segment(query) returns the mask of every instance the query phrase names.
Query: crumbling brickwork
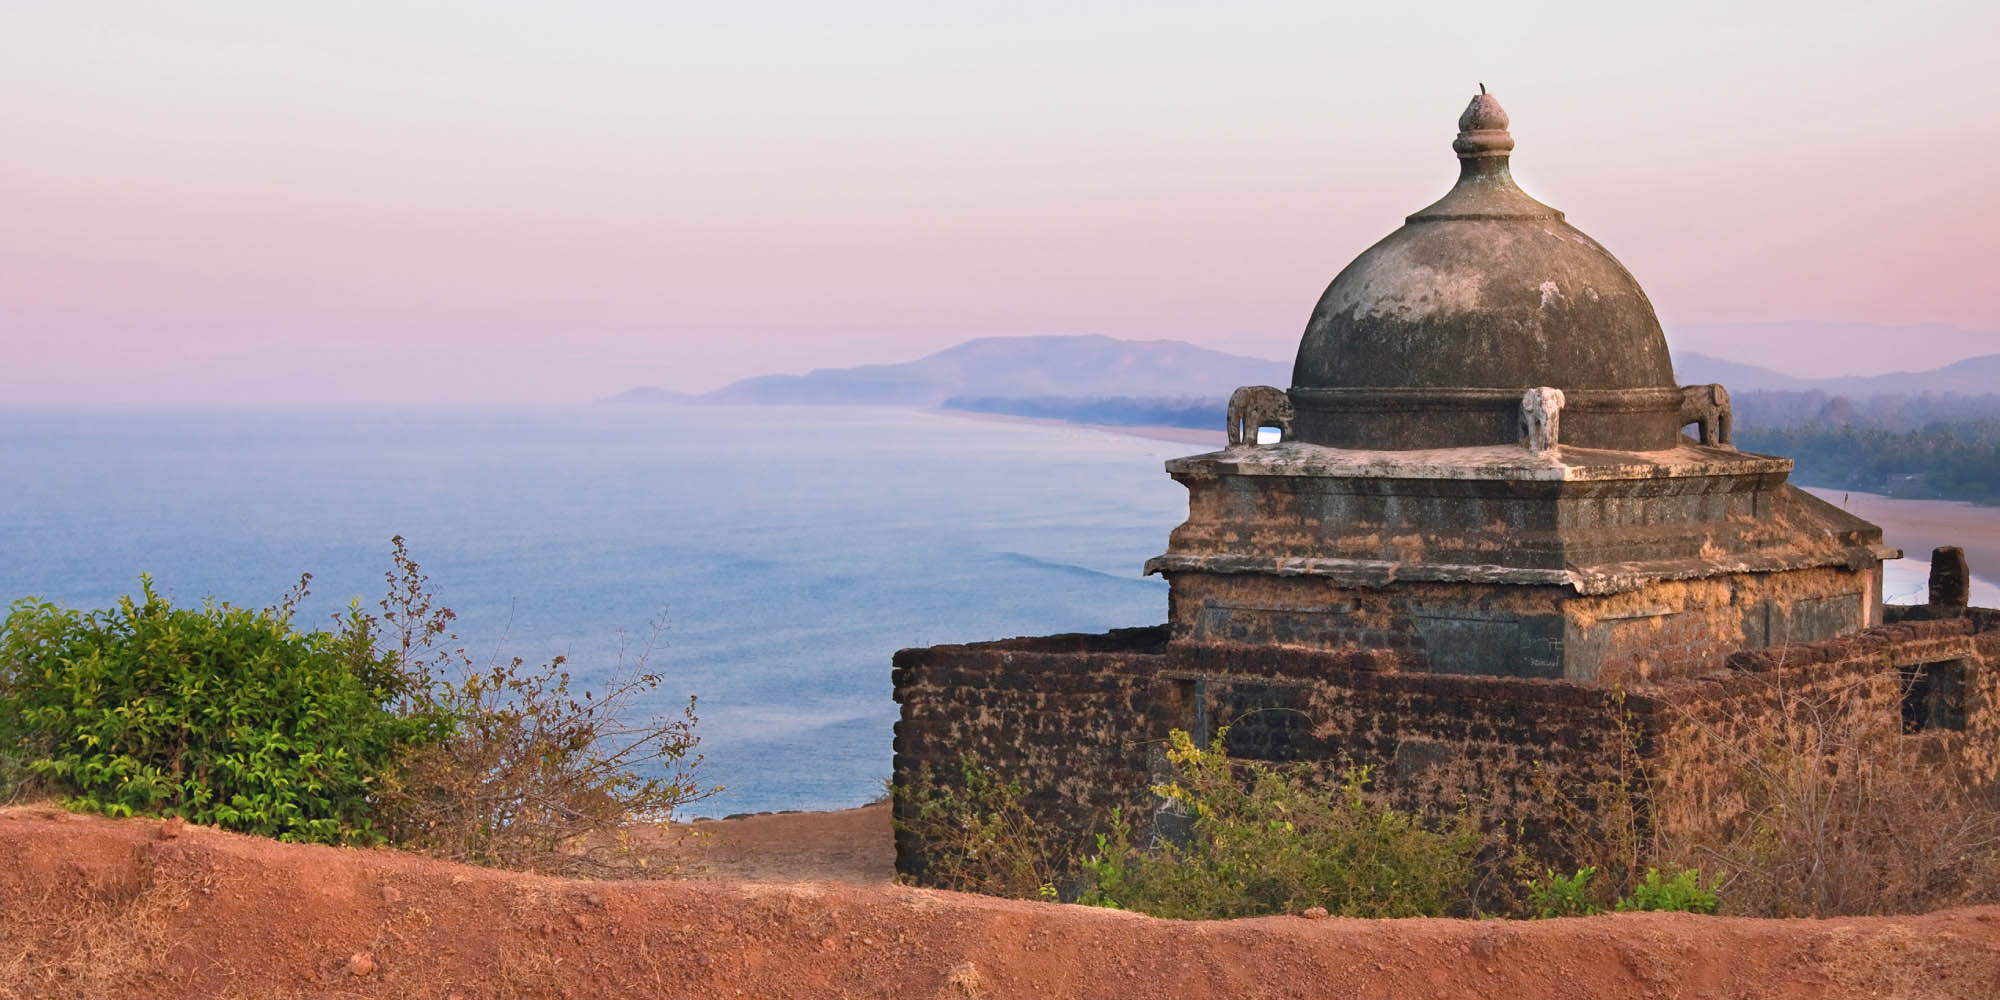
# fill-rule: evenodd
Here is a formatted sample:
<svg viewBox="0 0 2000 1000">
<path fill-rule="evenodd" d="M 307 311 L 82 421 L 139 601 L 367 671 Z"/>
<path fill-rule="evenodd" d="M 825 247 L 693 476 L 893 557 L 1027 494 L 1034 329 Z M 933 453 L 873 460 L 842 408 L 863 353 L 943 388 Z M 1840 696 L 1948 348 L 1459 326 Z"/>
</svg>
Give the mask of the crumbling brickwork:
<svg viewBox="0 0 2000 1000">
<path fill-rule="evenodd" d="M 1921 740 L 1980 780 L 2000 780 L 2000 662 L 2000 613 L 1977 609 L 1927 621 L 1932 609 L 1891 608 L 1891 624 L 1830 640 L 1736 652 L 1705 674 L 1619 688 L 1555 679 L 1428 673 L 1392 649 L 1323 650 L 1219 643 L 1169 643 L 1167 627 L 902 650 L 896 656 L 896 774 L 904 778 L 924 765 L 949 771 L 964 753 L 1027 789 L 1037 819 L 1079 839 L 1100 828 L 1114 806 L 1146 826 L 1156 805 L 1149 788 L 1163 778 L 1165 736 L 1180 728 L 1205 741 L 1225 726 L 1232 757 L 1318 766 L 1330 781 L 1349 763 L 1375 767 L 1377 788 L 1401 808 L 1420 811 L 1470 809 L 1485 826 L 1538 840 L 1561 818 L 1538 782 L 1581 795 L 1605 782 L 1659 782 L 1675 812 L 1654 819 L 1672 825 L 1730 822 L 1742 805 L 1731 790 L 1730 761 L 1715 746 L 1753 747 L 1796 719 L 1785 714 L 1836 705 Z M 898 870 L 921 875 L 923 846 L 904 836 L 898 842 Z M 1928 671 L 1931 688 L 1913 693 L 1913 680 Z"/>
</svg>

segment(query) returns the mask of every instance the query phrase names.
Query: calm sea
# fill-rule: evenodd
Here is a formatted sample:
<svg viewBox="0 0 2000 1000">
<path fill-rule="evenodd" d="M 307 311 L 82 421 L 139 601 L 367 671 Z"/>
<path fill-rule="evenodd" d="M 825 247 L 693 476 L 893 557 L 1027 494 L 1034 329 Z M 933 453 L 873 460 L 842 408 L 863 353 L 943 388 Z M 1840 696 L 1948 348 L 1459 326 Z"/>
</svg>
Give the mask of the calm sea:
<svg viewBox="0 0 2000 1000">
<path fill-rule="evenodd" d="M 890 764 L 890 656 L 898 647 L 1161 623 L 1166 587 L 1139 572 L 1185 514 L 1185 492 L 1162 472 L 1165 458 L 1207 449 L 1082 429 L 981 421 L 883 408 L 606 407 L 477 411 L 67 414 L 0 412 L 0 601 L 35 594 L 75 607 L 98 607 L 135 590 L 142 571 L 176 600 L 272 604 L 303 571 L 314 573 L 313 596 L 299 621 L 320 622 L 353 599 L 380 600 L 391 535 L 400 534 L 455 612 L 469 648 L 538 660 L 562 653 L 585 682 L 631 654 L 664 613 L 662 709 L 696 693 L 706 780 L 728 788 L 695 813 L 854 806 L 878 795 Z"/>
<path fill-rule="evenodd" d="M 306 570 L 316 578 L 301 622 L 320 622 L 355 598 L 370 606 L 382 596 L 391 535 L 401 534 L 452 609 L 469 648 L 537 660 L 565 654 L 584 687 L 638 650 L 656 619 L 667 625 L 651 664 L 667 674 L 656 708 L 698 695 L 705 779 L 728 787 L 696 814 L 855 805 L 877 796 L 890 765 L 890 656 L 898 647 L 1152 624 L 1165 620 L 1165 585 L 1138 572 L 1185 515 L 1186 493 L 1163 474 L 1164 459 L 1207 449 L 1086 429 L 982 421 L 892 409 L 689 407 L 466 411 L 0 414 L 0 600 L 34 594 L 75 607 L 100 607 L 135 589 L 143 571 L 171 598 L 271 604 Z M 1922 562 L 1892 567 L 1889 592 L 1922 592 Z"/>
</svg>

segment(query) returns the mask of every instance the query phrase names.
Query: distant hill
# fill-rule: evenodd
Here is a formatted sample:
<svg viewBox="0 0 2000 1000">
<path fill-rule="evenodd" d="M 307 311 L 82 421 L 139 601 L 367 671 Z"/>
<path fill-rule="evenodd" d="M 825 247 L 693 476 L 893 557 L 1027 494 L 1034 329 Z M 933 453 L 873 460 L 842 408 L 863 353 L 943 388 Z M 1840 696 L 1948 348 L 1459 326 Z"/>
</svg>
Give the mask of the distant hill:
<svg viewBox="0 0 2000 1000">
<path fill-rule="evenodd" d="M 1690 351 L 1675 351 L 1673 355 L 1677 381 L 1683 384 L 1720 383 L 1734 392 L 1762 390 L 1807 391 L 1813 387 L 1811 381 L 1752 365 L 1745 364 Z"/>
<path fill-rule="evenodd" d="M 1735 393 L 1762 390 L 1786 392 L 1816 391 L 1855 398 L 1892 395 L 1941 394 L 1980 395 L 2000 393 L 2000 353 L 1969 358 L 1929 371 L 1818 379 L 1806 379 L 1690 351 L 1675 352 L 1677 378 L 1684 384 L 1720 383 Z"/>
<path fill-rule="evenodd" d="M 969 341 L 911 362 L 816 370 L 804 375 L 771 375 L 742 380 L 698 398 L 707 403 L 848 404 L 936 406 L 953 397 L 1007 398 L 1120 396 L 1141 397 L 1225 397 L 1238 386 L 1254 384 L 1288 385 L 1291 364 L 1222 353 L 1175 340 L 1127 341 L 1098 335 L 985 338 Z"/>
<path fill-rule="evenodd" d="M 649 387 L 634 388 L 603 401 L 624 404 L 692 402 L 786 404 L 854 404 L 935 407 L 949 400 L 1084 399 L 1119 398 L 1148 401 L 1225 398 L 1239 385 L 1290 385 L 1291 363 L 1224 353 L 1173 340 L 1131 341 L 1097 335 L 978 338 L 909 362 L 820 369 L 801 375 L 768 375 L 744 379 L 700 396 Z M 2000 353 L 1969 358 L 1929 371 L 1811 379 L 1691 350 L 1675 350 L 1677 377 L 1684 384 L 1719 382 L 1735 392 L 1821 392 L 1858 399 L 1875 396 L 1935 394 L 1982 395 L 2000 393 Z M 1893 357 L 1893 347 L 1884 344 L 1879 356 Z"/>
<path fill-rule="evenodd" d="M 694 398 L 691 394 L 673 391 L 651 386 L 640 386 L 598 401 L 603 403 L 626 404 L 655 404 L 688 402 Z"/>
<path fill-rule="evenodd" d="M 1923 371 L 1941 368 L 1959 359 L 2000 352 L 2000 331 L 1969 330 L 1941 323 L 1889 324 L 1859 322 L 1787 321 L 1782 322 L 1677 324 L 1665 332 L 1677 359 L 1694 352 L 1809 379 L 1828 379 L 1867 375 L 1895 368 Z"/>
</svg>

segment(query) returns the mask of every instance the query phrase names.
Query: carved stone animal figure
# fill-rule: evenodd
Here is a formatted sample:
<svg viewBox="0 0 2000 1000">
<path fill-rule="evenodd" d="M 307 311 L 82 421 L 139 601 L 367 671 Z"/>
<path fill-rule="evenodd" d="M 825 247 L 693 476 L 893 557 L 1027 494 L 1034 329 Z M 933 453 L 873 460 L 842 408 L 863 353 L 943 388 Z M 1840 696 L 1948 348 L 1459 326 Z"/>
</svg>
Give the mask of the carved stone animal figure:
<svg viewBox="0 0 2000 1000">
<path fill-rule="evenodd" d="M 1730 446 L 1732 439 L 1732 414 L 1730 396 L 1721 384 L 1682 386 L 1683 398 L 1680 417 L 1683 427 L 1691 423 L 1699 424 L 1699 442 L 1711 446 Z"/>
<path fill-rule="evenodd" d="M 1245 386 L 1235 390 L 1228 403 L 1226 430 L 1229 445 L 1256 444 L 1259 427 L 1274 426 L 1280 429 L 1281 440 L 1291 439 L 1294 414 L 1292 402 L 1284 391 L 1270 386 Z"/>
<path fill-rule="evenodd" d="M 1537 387 L 1526 390 L 1522 398 L 1520 413 L 1518 441 L 1521 447 L 1532 453 L 1539 455 L 1553 451 L 1559 443 L 1560 412 L 1565 403 L 1564 393 L 1559 388 Z"/>
</svg>

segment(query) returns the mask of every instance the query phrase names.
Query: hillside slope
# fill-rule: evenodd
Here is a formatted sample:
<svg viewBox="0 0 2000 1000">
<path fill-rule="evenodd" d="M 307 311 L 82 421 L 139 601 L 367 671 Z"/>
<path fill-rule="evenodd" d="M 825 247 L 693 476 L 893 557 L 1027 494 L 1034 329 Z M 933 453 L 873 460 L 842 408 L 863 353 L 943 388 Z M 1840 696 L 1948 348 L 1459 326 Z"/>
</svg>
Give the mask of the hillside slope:
<svg viewBox="0 0 2000 1000">
<path fill-rule="evenodd" d="M 742 380 L 699 398 L 709 402 L 934 406 L 948 397 L 963 395 L 1011 397 L 1125 395 L 1154 396 L 1223 396 L 1244 384 L 1289 384 L 1290 364 L 1232 355 L 1173 340 L 1131 341 L 1091 335 L 983 338 L 969 341 L 910 362 L 817 370 L 804 375 L 771 375 Z"/>
<path fill-rule="evenodd" d="M 1910 918 L 1774 921 L 1642 913 L 1546 922 L 1273 918 L 1189 924 L 1079 907 L 1001 900 L 892 886 L 722 881 L 588 883 L 470 868 L 393 852 L 292 845 L 189 827 L 167 838 L 159 821 L 117 821 L 28 806 L 0 811 L 0 997 L 381 997 L 386 998 L 633 997 L 910 998 L 1115 997 L 1121 1000 L 1346 996 L 1429 998 L 1541 997 L 1990 998 L 2000 982 L 2000 908 L 1963 910 Z"/>
</svg>

